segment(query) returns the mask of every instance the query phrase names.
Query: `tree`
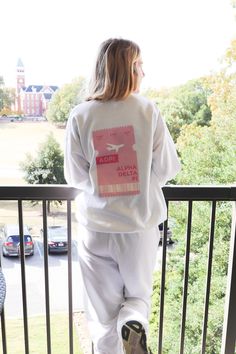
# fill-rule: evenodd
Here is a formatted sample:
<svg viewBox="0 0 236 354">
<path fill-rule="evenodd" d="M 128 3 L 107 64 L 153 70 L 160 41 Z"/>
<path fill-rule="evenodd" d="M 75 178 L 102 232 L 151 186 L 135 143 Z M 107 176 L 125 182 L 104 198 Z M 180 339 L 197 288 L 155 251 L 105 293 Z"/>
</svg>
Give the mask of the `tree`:
<svg viewBox="0 0 236 354">
<path fill-rule="evenodd" d="M 178 150 L 180 154 L 182 162 L 182 169 L 176 178 L 177 183 L 182 184 L 220 184 L 235 183 L 236 169 L 235 158 L 236 144 L 234 134 L 231 133 L 236 130 L 236 119 L 223 119 L 219 124 L 214 123 L 209 127 L 197 127 L 194 123 L 188 126 L 183 129 L 177 143 Z"/>
<path fill-rule="evenodd" d="M 54 138 L 52 133 L 50 133 L 45 141 L 39 148 L 37 156 L 34 158 L 29 152 L 26 157 L 25 161 L 21 163 L 21 167 L 25 174 L 25 180 L 30 184 L 62 184 L 66 183 L 64 178 L 63 165 L 64 158 L 58 142 Z"/>
<path fill-rule="evenodd" d="M 211 90 L 207 84 L 205 78 L 202 78 L 194 80 L 189 80 L 186 84 L 171 88 L 158 91 L 150 90 L 146 91 L 145 95 L 155 101 L 159 107 L 162 114 L 165 118 L 174 141 L 177 141 L 177 139 L 183 126 L 190 124 L 194 122 L 200 126 L 208 126 L 211 119 L 211 110 L 208 103 L 208 98 L 211 93 Z"/>
<path fill-rule="evenodd" d="M 63 170 L 64 158 L 59 144 L 54 138 L 52 133 L 50 133 L 47 138 L 45 142 L 40 146 L 36 157 L 34 157 L 28 153 L 25 160 L 20 164 L 21 168 L 25 174 L 24 179 L 30 184 L 65 184 L 66 182 L 64 176 L 64 168 Z M 48 212 L 50 212 L 50 203 L 48 203 Z"/>
<path fill-rule="evenodd" d="M 179 136 L 177 140 L 177 146 L 182 162 L 182 171 L 177 175 L 176 180 L 178 184 L 236 184 L 236 166 L 235 159 L 236 143 L 235 139 L 236 125 L 236 76 L 234 68 L 236 60 L 236 41 L 232 41 L 231 47 L 227 50 L 224 64 L 226 65 L 220 72 L 204 79 L 204 85 L 207 91 L 207 104 L 211 112 L 211 119 L 202 125 L 196 119 L 196 111 L 193 121 L 179 127 Z M 201 353 L 202 326 L 204 313 L 204 304 L 208 254 L 211 206 L 209 202 L 194 202 L 191 235 L 186 324 L 185 325 L 185 343 L 184 351 L 189 354 Z M 168 258 L 165 288 L 165 299 L 163 353 L 174 354 L 179 352 L 179 347 L 181 316 L 181 309 L 183 298 L 184 259 L 186 244 L 187 205 L 183 202 L 169 203 L 169 209 L 168 213 L 172 220 L 173 225 L 172 230 L 176 242 L 174 250 L 168 253 Z M 230 203 L 217 202 L 211 286 L 207 332 L 206 354 L 219 353 L 221 344 L 228 262 L 232 207 Z M 150 333 L 151 337 L 151 348 L 156 354 L 156 340 L 157 336 L 160 286 L 161 273 L 155 273 Z M 187 94 L 183 101 L 179 90 L 178 96 L 182 105 L 187 100 L 186 107 L 188 112 L 193 112 L 192 99 L 188 100 Z"/>
<path fill-rule="evenodd" d="M 232 41 L 231 45 L 231 49 L 226 51 L 225 61 L 222 63 L 225 65 L 220 72 L 210 77 L 206 78 L 205 83 L 211 93 L 208 97 L 208 103 L 212 113 L 212 117 L 209 126 L 201 127 L 194 123 L 184 127 L 181 131 L 177 144 L 178 150 L 181 156 L 182 162 L 182 171 L 177 177 L 177 182 L 181 184 L 203 184 L 210 183 L 219 184 L 235 183 L 236 179 L 236 167 L 235 158 L 236 144 L 234 131 L 236 131 L 236 73 L 232 70 L 236 60 L 236 41 Z"/>
<path fill-rule="evenodd" d="M 10 109 L 11 105 L 14 101 L 15 100 L 15 96 L 14 89 L 6 88 L 4 84 L 4 81 L 2 76 L 0 76 L 0 113 L 4 108 L 6 109 Z"/>
<path fill-rule="evenodd" d="M 80 77 L 76 79 L 70 84 L 67 84 L 57 91 L 49 105 L 46 116 L 48 120 L 56 124 L 60 124 L 64 125 L 68 118 L 70 110 L 77 104 L 81 102 L 84 98 L 85 84 L 85 78 Z"/>
<path fill-rule="evenodd" d="M 192 121 L 193 118 L 191 113 L 187 107 L 183 105 L 183 103 L 179 100 L 173 97 L 169 97 L 169 98 L 159 100 L 159 106 L 161 113 L 164 117 L 165 118 L 172 137 L 175 142 L 178 138 L 180 134 L 182 127 Z"/>
<path fill-rule="evenodd" d="M 217 121 L 219 125 L 222 120 L 236 118 L 236 74 L 235 70 L 236 58 L 236 40 L 233 40 L 230 47 L 226 51 L 224 59 L 222 63 L 223 67 L 221 71 L 215 75 L 208 78 L 207 85 L 211 87 L 212 93 L 209 97 L 208 101 L 212 111 L 213 115 L 212 120 Z"/>
</svg>

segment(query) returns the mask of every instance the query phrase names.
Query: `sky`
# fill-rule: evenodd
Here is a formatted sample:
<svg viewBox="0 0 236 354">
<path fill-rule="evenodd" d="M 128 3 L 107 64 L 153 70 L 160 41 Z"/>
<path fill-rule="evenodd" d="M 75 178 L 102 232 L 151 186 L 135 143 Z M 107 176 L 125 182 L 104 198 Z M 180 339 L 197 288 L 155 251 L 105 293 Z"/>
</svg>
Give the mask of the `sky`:
<svg viewBox="0 0 236 354">
<path fill-rule="evenodd" d="M 235 11 L 228 0 L 116 0 L 18 0 L 1 0 L 0 5 L 1 18 L 0 23 L 0 76 L 3 76 L 6 86 L 15 86 L 16 68 L 17 61 L 20 57 L 25 68 L 26 85 L 36 84 L 61 86 L 79 76 L 89 79 L 91 74 L 99 45 L 104 40 L 111 37 L 119 37 L 132 40 L 138 43 L 141 49 L 144 65 L 145 77 L 143 81 L 143 88 L 159 88 L 179 85 L 191 79 L 210 74 L 218 70 L 220 66 L 220 61 L 232 39 L 236 37 L 236 24 Z"/>
</svg>

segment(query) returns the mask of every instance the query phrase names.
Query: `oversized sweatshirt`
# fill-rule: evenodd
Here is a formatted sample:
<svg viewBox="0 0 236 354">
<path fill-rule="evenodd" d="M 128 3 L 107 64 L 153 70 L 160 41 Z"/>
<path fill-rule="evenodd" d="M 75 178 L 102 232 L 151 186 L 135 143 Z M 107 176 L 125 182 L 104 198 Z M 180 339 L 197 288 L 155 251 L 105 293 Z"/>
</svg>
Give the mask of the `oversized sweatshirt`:
<svg viewBox="0 0 236 354">
<path fill-rule="evenodd" d="M 129 233 L 149 229 L 157 226 L 165 220 L 167 216 L 166 205 L 162 190 L 167 181 L 175 177 L 180 169 L 180 164 L 173 141 L 166 125 L 158 109 L 154 103 L 138 94 L 133 94 L 124 100 L 111 100 L 107 102 L 93 101 L 86 101 L 76 106 L 71 112 L 67 123 L 66 132 L 64 168 L 65 177 L 68 184 L 78 189 L 78 194 L 76 198 L 78 222 L 84 225 L 87 229 L 100 232 Z"/>
</svg>

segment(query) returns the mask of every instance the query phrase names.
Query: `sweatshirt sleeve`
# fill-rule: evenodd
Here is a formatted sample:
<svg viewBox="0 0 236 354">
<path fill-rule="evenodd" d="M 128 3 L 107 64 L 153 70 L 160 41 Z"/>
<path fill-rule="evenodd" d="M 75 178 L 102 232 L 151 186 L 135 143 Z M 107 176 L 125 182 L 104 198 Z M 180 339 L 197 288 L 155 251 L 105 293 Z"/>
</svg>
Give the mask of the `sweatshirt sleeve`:
<svg viewBox="0 0 236 354">
<path fill-rule="evenodd" d="M 155 112 L 157 115 L 157 119 L 156 128 L 154 133 L 153 146 L 153 154 L 152 167 L 155 174 L 157 175 L 160 185 L 163 186 L 167 183 L 166 182 L 174 178 L 181 168 L 180 163 L 173 140 L 169 132 L 168 128 L 159 111 L 155 106 Z"/>
<path fill-rule="evenodd" d="M 79 131 L 76 119 L 72 112 L 67 123 L 66 131 L 65 144 L 64 169 L 65 178 L 68 184 L 74 187 L 79 189 L 84 190 L 89 181 L 89 163 L 86 159 L 81 145 L 81 140 L 79 135 Z"/>
</svg>

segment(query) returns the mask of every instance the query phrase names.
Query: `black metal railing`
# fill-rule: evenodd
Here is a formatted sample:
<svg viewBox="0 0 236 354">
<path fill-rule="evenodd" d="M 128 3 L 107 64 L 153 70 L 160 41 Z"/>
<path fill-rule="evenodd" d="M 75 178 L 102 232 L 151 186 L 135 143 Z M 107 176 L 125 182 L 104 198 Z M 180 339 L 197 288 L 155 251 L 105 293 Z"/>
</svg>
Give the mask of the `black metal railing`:
<svg viewBox="0 0 236 354">
<path fill-rule="evenodd" d="M 225 300 L 225 316 L 223 326 L 223 332 L 221 348 L 221 354 L 235 354 L 236 329 L 236 267 L 235 222 L 236 187 L 232 186 L 167 186 L 163 189 L 168 207 L 171 202 L 185 201 L 188 205 L 188 209 L 184 266 L 183 293 L 179 354 L 184 354 L 186 316 L 187 310 L 188 286 L 192 221 L 192 215 L 193 203 L 200 201 L 206 201 L 211 202 L 211 216 L 208 255 L 207 274 L 204 307 L 204 316 L 202 332 L 201 350 L 201 354 L 204 354 L 206 350 L 206 340 L 208 320 L 209 302 L 212 271 L 212 259 L 217 203 L 223 201 L 232 202 L 233 207 L 229 261 L 227 277 L 227 286 Z M 47 354 L 52 354 L 51 341 L 50 304 L 49 277 L 47 221 L 48 216 L 47 209 L 47 202 L 56 200 L 65 201 L 67 208 L 68 250 L 68 289 L 69 353 L 74 354 L 73 341 L 73 305 L 72 282 L 72 228 L 71 205 L 77 194 L 76 190 L 67 186 L 59 185 L 61 186 L 44 186 L 0 187 L 0 201 L 9 200 L 18 202 L 18 216 L 21 242 L 20 240 L 21 255 L 25 255 L 24 254 L 23 229 L 24 221 L 22 207 L 22 201 L 42 201 L 42 207 L 44 238 L 43 242 L 44 248 L 44 269 L 46 322 Z M 163 353 L 163 335 L 165 292 L 167 253 L 167 239 L 168 219 L 164 224 L 164 233 L 162 245 L 161 287 L 160 294 L 159 328 L 158 341 L 158 354 Z M 24 334 L 24 346 L 25 354 L 30 354 L 28 327 L 27 294 L 26 271 L 25 257 L 21 256 L 20 259 Z M 3 354 L 7 354 L 7 345 L 9 333 L 6 336 L 5 321 L 5 314 L 3 309 L 1 316 L 1 322 L 2 344 Z"/>
<path fill-rule="evenodd" d="M 227 290 L 225 299 L 225 315 L 223 327 L 223 333 L 221 347 L 221 354 L 235 354 L 236 329 L 236 305 L 235 301 L 236 291 L 236 247 L 235 243 L 236 233 L 236 187 L 216 186 L 218 187 L 208 186 L 190 186 L 184 187 L 180 186 L 164 187 L 164 192 L 168 207 L 170 202 L 174 202 L 184 201 L 188 203 L 187 219 L 186 240 L 184 267 L 183 292 L 182 311 L 179 354 L 184 354 L 185 328 L 187 308 L 188 284 L 190 256 L 190 245 L 192 230 L 192 216 L 193 202 L 206 201 L 211 203 L 210 231 L 209 236 L 208 256 L 204 308 L 201 347 L 201 354 L 206 353 L 206 344 L 209 307 L 212 271 L 213 247 L 214 242 L 217 202 L 222 202 L 227 201 L 232 203 L 231 242 L 228 269 Z M 162 250 L 162 267 L 161 284 L 160 307 L 159 326 L 158 349 L 158 353 L 162 353 L 163 340 L 164 307 L 165 289 L 166 267 L 166 255 L 168 220 L 164 224 L 164 246 Z"/>
</svg>

